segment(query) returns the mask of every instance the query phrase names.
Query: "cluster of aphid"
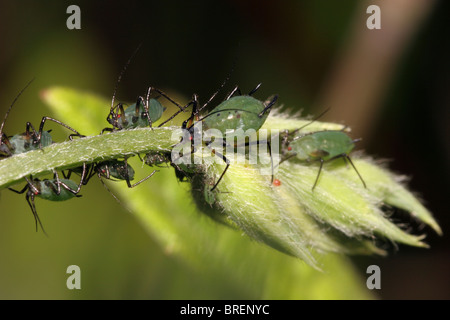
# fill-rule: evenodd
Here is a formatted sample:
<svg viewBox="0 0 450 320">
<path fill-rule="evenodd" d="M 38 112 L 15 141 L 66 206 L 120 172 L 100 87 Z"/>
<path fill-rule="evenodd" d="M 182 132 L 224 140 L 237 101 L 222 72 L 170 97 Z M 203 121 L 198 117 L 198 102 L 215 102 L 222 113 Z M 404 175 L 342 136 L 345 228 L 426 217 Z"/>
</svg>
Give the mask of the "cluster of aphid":
<svg viewBox="0 0 450 320">
<path fill-rule="evenodd" d="M 161 127 L 192 105 L 191 116 L 183 123 L 182 128 L 187 130 L 192 142 L 190 151 L 195 152 L 194 137 L 197 133 L 197 126 L 201 123 L 203 130 L 213 128 L 222 132 L 224 137 L 229 129 L 241 129 L 242 133 L 250 129 L 257 131 L 262 127 L 278 97 L 276 94 L 265 101 L 261 101 L 253 97 L 260 84 L 246 95 L 242 94 L 237 85 L 220 104 L 208 112 L 203 112 L 218 93 L 220 89 L 214 93 L 206 103 L 200 106 L 197 95 L 193 94 L 193 99 L 185 105 L 180 105 L 160 90 L 153 87 L 148 88 L 146 98 L 138 97 L 136 103 L 125 108 L 122 102 L 114 106 L 114 96 L 107 120 L 111 127 L 105 128 L 100 133 L 144 127 L 153 128 L 153 124 L 162 118 L 165 109 L 159 100 L 162 96 L 179 109 L 166 120 L 158 125 Z M 34 201 L 35 197 L 53 201 L 64 201 L 78 196 L 82 186 L 87 184 L 93 176 L 114 180 L 121 180 L 126 182 L 129 188 L 135 187 L 155 174 L 156 170 L 132 185 L 135 173 L 128 163 L 126 156 L 122 158 L 87 164 L 60 172 L 54 171 L 53 178 L 42 180 L 33 177 L 25 178 L 26 184 L 22 190 L 9 189 L 17 193 L 26 193 L 26 199 L 33 213 L 37 229 L 38 223 L 43 228 L 37 213 Z M 280 135 L 281 145 L 281 163 L 292 158 L 307 163 L 319 161 L 321 166 L 312 189 L 316 187 L 323 163 L 340 157 L 351 163 L 365 187 L 364 182 L 349 157 L 355 142 L 343 131 L 321 131 L 304 134 L 298 132 L 304 127 L 291 131 L 285 131 Z M 10 106 L 0 127 L 0 159 L 9 157 L 22 153 L 47 147 L 54 142 L 49 131 L 44 130 L 45 121 L 50 120 L 74 132 L 69 136 L 71 140 L 75 137 L 85 137 L 76 130 L 58 120 L 48 117 L 43 117 L 38 131 L 27 121 L 25 133 L 8 136 L 2 130 L 14 103 L 28 85 L 19 94 Z M 178 179 L 186 180 L 196 173 L 195 169 L 176 164 L 172 161 L 170 152 L 154 151 L 143 156 L 143 163 L 153 167 L 167 162 L 174 167 Z M 208 143 L 203 145 L 211 150 L 212 154 L 222 159 L 226 164 L 225 169 L 208 191 L 214 191 L 222 179 L 231 162 Z M 71 178 L 72 173 L 80 176 L 79 183 L 74 182 Z M 272 180 L 274 187 L 282 183 L 272 175 Z M 225 137 L 222 145 L 228 145 Z"/>
</svg>

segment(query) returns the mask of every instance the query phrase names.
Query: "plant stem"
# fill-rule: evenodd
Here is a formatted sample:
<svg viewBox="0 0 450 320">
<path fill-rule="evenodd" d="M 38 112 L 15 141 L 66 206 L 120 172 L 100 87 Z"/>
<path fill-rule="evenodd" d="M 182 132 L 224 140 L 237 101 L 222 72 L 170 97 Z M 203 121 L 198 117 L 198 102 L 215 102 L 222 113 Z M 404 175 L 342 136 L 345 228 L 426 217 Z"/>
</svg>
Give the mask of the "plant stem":
<svg viewBox="0 0 450 320">
<path fill-rule="evenodd" d="M 111 159 L 120 158 L 126 155 L 131 155 L 145 153 L 154 150 L 169 150 L 177 142 L 170 139 L 175 128 L 164 128 L 142 128 L 131 130 L 113 132 L 109 134 L 87 137 L 55 144 L 45 148 L 16 155 L 0 161 L 0 189 L 10 186 L 19 182 L 25 177 L 32 175 L 36 177 L 50 173 L 54 170 L 60 170 L 77 167 L 85 163 L 89 163 Z"/>
</svg>

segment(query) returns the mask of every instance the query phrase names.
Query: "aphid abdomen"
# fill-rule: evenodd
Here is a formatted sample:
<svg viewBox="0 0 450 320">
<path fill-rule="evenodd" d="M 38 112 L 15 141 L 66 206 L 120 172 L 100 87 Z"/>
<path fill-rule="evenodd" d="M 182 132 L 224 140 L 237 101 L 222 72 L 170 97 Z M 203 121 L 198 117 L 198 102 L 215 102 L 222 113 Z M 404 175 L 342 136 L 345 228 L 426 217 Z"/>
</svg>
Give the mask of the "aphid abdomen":
<svg viewBox="0 0 450 320">
<path fill-rule="evenodd" d="M 31 140 L 27 135 L 23 134 L 17 134 L 10 138 L 10 143 L 14 151 L 13 154 L 19 154 L 32 150 L 34 149 L 30 149 L 32 145 Z"/>
<path fill-rule="evenodd" d="M 120 180 L 128 180 L 126 179 L 133 180 L 135 172 L 133 168 L 129 164 L 125 165 L 125 161 L 117 160 L 112 160 L 110 161 L 106 161 L 101 163 L 97 165 L 97 169 L 102 175 L 108 179 L 114 178 Z"/>
<path fill-rule="evenodd" d="M 41 145 L 42 147 L 46 147 L 52 144 L 53 142 L 52 138 L 49 132 L 47 131 L 43 131 L 41 135 Z M 39 147 L 39 143 L 37 143 L 37 147 Z"/>
<path fill-rule="evenodd" d="M 74 193 L 68 190 L 61 185 L 59 194 L 57 194 L 58 187 L 56 179 L 48 179 L 50 180 L 34 181 L 33 184 L 39 191 L 39 193 L 34 195 L 40 198 L 51 201 L 65 201 L 75 197 Z M 74 181 L 66 179 L 61 179 L 60 181 L 70 188 L 75 190 L 79 187 Z"/>
<path fill-rule="evenodd" d="M 250 129 L 259 130 L 264 123 L 269 113 L 259 116 L 259 115 L 265 107 L 264 103 L 250 96 L 236 96 L 224 101 L 211 111 L 203 121 L 203 129 L 206 130 L 212 128 L 219 130 L 224 134 L 229 130 L 243 130 L 244 132 Z"/>
<path fill-rule="evenodd" d="M 152 122 L 155 122 L 161 118 L 165 109 L 159 101 L 155 99 L 150 99 L 149 102 L 149 116 Z"/>
</svg>

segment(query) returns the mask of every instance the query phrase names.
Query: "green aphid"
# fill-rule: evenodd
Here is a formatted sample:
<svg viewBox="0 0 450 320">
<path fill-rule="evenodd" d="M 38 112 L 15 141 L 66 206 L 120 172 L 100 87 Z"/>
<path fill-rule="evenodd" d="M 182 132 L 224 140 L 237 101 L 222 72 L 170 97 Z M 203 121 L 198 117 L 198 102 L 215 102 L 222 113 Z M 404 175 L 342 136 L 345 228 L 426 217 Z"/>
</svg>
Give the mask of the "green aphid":
<svg viewBox="0 0 450 320">
<path fill-rule="evenodd" d="M 135 172 L 131 165 L 128 164 L 126 160 L 109 160 L 96 164 L 96 172 L 107 179 L 127 180 L 128 181 L 134 179 Z"/>
<path fill-rule="evenodd" d="M 29 121 L 26 124 L 26 128 L 25 132 L 11 136 L 7 136 L 3 131 L 4 126 L 9 114 L 17 99 L 33 80 L 26 85 L 16 97 L 12 104 L 10 106 L 0 127 L 0 158 L 5 158 L 17 154 L 39 149 L 51 145 L 53 142 L 50 132 L 52 130 L 46 131 L 44 130 L 44 126 L 47 120 L 53 121 L 66 128 L 74 132 L 71 136 L 81 136 L 76 130 L 58 120 L 46 116 L 42 118 L 38 132 Z"/>
<path fill-rule="evenodd" d="M 39 224 L 45 234 L 45 231 L 37 213 L 34 201 L 36 197 L 51 201 L 65 201 L 77 197 L 81 197 L 78 194 L 82 186 L 86 171 L 86 166 L 84 165 L 81 179 L 78 185 L 73 181 L 68 179 L 59 179 L 58 174 L 55 172 L 54 178 L 41 180 L 36 178 L 32 179 L 25 178 L 27 182 L 26 186 L 20 191 L 11 188 L 7 188 L 15 193 L 22 194 L 26 192 L 26 199 L 34 216 L 36 225 L 36 232 Z"/>
<path fill-rule="evenodd" d="M 239 138 L 246 134 L 247 131 L 252 129 L 256 132 L 261 128 L 266 120 L 271 109 L 279 96 L 275 95 L 266 101 L 261 101 L 252 97 L 252 94 L 256 92 L 261 84 L 259 84 L 246 95 L 242 95 L 237 85 L 220 104 L 203 117 L 198 117 L 198 115 L 212 100 L 218 92 L 214 93 L 212 97 L 202 107 L 198 108 L 197 96 L 194 94 L 193 107 L 191 117 L 183 123 L 183 128 L 188 130 L 192 147 L 192 152 L 195 152 L 195 141 L 198 135 L 198 131 L 197 124 L 202 124 L 202 132 L 211 129 L 219 130 L 223 135 L 223 145 L 227 145 L 226 135 L 231 134 L 235 137 Z M 222 179 L 231 162 L 222 154 L 211 148 L 211 141 L 206 143 L 206 147 L 211 149 L 215 156 L 219 157 L 226 163 L 226 167 L 217 181 L 210 191 L 215 189 Z M 188 122 L 192 123 L 189 127 Z M 192 124 L 196 117 L 196 121 Z"/>
<path fill-rule="evenodd" d="M 236 96 L 228 99 L 221 103 L 204 117 L 199 120 L 203 122 L 203 130 L 214 129 L 218 130 L 224 134 L 228 133 L 232 133 L 239 130 L 243 133 L 249 129 L 259 130 L 261 128 L 268 116 L 269 112 L 267 112 L 273 104 L 266 104 L 262 101 L 256 99 L 251 96 Z"/>
<path fill-rule="evenodd" d="M 114 159 L 101 162 L 90 165 L 86 177 L 83 182 L 84 185 L 88 183 L 91 178 L 95 175 L 97 175 L 101 181 L 102 177 L 109 180 L 118 181 L 126 181 L 128 187 L 132 188 L 136 186 L 145 181 L 158 171 L 155 170 L 149 175 L 137 182 L 131 185 L 131 180 L 134 180 L 135 172 L 131 165 L 128 162 L 126 157 L 124 160 L 120 160 Z M 71 172 L 75 173 L 80 174 L 82 167 L 77 167 L 79 168 L 70 169 L 68 174 L 64 176 L 70 179 Z"/>
<path fill-rule="evenodd" d="M 125 109 L 124 108 L 122 103 L 120 103 L 111 109 L 109 114 L 106 120 L 113 126 L 113 130 L 131 129 L 139 127 L 152 127 L 152 123 L 160 119 L 165 109 L 159 101 L 155 99 L 150 99 L 146 101 L 141 97 L 138 97 L 137 102 Z"/>
<path fill-rule="evenodd" d="M 283 157 L 282 162 L 291 158 L 295 157 L 296 160 L 306 163 L 310 163 L 319 161 L 320 163 L 319 171 L 312 189 L 316 187 L 324 162 L 327 162 L 342 158 L 350 163 L 358 175 L 364 186 L 366 189 L 366 185 L 363 179 L 354 165 L 349 155 L 355 146 L 355 142 L 359 141 L 359 139 L 353 141 L 345 132 L 332 130 L 313 132 L 302 135 L 294 135 L 298 130 L 292 132 L 287 134 L 283 139 L 283 146 L 282 151 Z"/>
</svg>

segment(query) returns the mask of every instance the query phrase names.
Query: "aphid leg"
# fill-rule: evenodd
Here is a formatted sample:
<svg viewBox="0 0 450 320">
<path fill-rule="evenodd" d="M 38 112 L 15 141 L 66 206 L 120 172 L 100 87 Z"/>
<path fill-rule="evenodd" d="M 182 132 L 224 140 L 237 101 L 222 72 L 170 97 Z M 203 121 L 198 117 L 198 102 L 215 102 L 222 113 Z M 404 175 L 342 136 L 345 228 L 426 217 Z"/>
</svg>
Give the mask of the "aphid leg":
<svg viewBox="0 0 450 320">
<path fill-rule="evenodd" d="M 278 165 L 287 160 L 293 157 L 296 157 L 297 155 L 297 153 L 294 153 L 290 155 L 281 160 Z"/>
<path fill-rule="evenodd" d="M 106 131 L 111 132 L 115 131 L 114 128 L 105 128 L 99 133 L 102 134 Z"/>
<path fill-rule="evenodd" d="M 79 184 L 76 190 L 75 191 L 70 188 L 65 188 L 75 194 L 77 194 L 80 192 L 82 185 L 88 184 L 87 183 L 87 182 L 85 183 L 86 174 L 89 170 L 88 171 L 86 163 L 83 163 L 82 168 L 82 173 L 81 175 Z M 63 185 L 64 187 L 64 184 Z"/>
<path fill-rule="evenodd" d="M 183 105 L 182 110 L 179 110 L 176 112 L 170 117 L 160 124 L 158 127 L 161 127 L 168 122 L 174 118 L 179 114 L 189 107 L 191 105 L 193 105 L 193 111 L 190 117 L 191 118 L 189 118 L 183 122 L 183 124 L 182 128 L 184 129 L 187 127 L 187 123 L 190 121 L 193 121 L 193 116 L 194 118 L 196 113 L 197 115 L 198 98 L 197 94 L 193 94 L 193 99 L 184 106 Z M 195 113 L 194 115 L 194 111 L 195 109 Z"/>
<path fill-rule="evenodd" d="M 227 164 L 224 170 L 218 180 L 210 191 L 213 191 L 217 186 L 220 182 L 228 169 L 230 165 L 230 161 L 222 154 L 213 149 L 210 148 L 214 154 L 215 155 L 219 157 Z M 207 147 L 209 148 L 209 146 L 207 143 Z"/>
<path fill-rule="evenodd" d="M 67 173 L 67 175 L 64 171 L 64 170 L 61 171 L 64 178 L 65 179 L 70 179 L 72 172 L 73 171 L 69 169 Z"/>
<path fill-rule="evenodd" d="M 47 116 L 46 116 L 42 118 L 39 129 L 38 137 L 39 145 L 39 149 L 42 149 L 41 136 L 42 138 L 43 129 L 46 121 L 49 120 L 59 124 L 60 125 L 74 132 L 76 134 L 71 134 L 71 136 L 77 136 L 81 137 L 82 135 L 76 130 L 58 120 Z"/>
<path fill-rule="evenodd" d="M 61 191 L 61 186 L 68 191 L 74 194 L 75 195 L 77 195 L 81 189 L 81 187 L 83 184 L 85 178 L 86 172 L 86 165 L 87 164 L 83 163 L 83 169 L 80 182 L 77 188 L 78 189 L 73 189 L 63 182 L 61 181 L 57 172 L 58 171 L 54 171 L 54 179 L 56 179 L 57 189 L 55 193 L 58 195 L 60 195 Z"/>
<path fill-rule="evenodd" d="M 180 111 L 183 111 L 187 108 L 184 106 L 182 106 L 171 98 L 164 92 L 161 90 L 154 87 L 150 87 L 148 92 L 148 96 L 150 95 L 150 91 L 152 90 L 155 91 L 169 101 L 180 109 Z"/>
<path fill-rule="evenodd" d="M 77 133 L 75 134 L 70 134 L 69 136 L 69 140 L 71 141 L 75 140 L 73 138 L 75 137 L 84 138 L 87 136 Z"/>
<path fill-rule="evenodd" d="M 26 134 L 28 138 L 30 135 L 37 138 L 39 141 L 40 143 L 40 136 L 38 132 L 39 131 L 36 131 L 33 125 L 29 122 L 27 122 L 26 125 L 26 129 L 25 134 Z"/>
<path fill-rule="evenodd" d="M 271 148 L 271 144 L 268 140 L 267 142 L 268 148 L 270 156 L 271 162 L 271 183 L 275 182 L 274 181 L 274 166 L 272 153 Z"/>
<path fill-rule="evenodd" d="M 55 191 L 53 188 L 53 191 L 57 194 L 55 195 L 60 195 L 61 191 L 61 182 L 59 178 L 59 176 L 56 170 L 54 170 L 53 175 L 53 179 L 57 179 L 56 180 L 57 189 Z"/>
<path fill-rule="evenodd" d="M 129 188 L 132 188 L 140 184 L 148 179 L 152 176 L 157 172 L 159 172 L 159 170 L 154 170 L 152 173 L 135 183 L 131 185 L 130 180 L 128 179 L 126 179 L 127 184 Z"/>
<path fill-rule="evenodd" d="M 312 188 L 312 190 L 313 192 L 318 182 L 322 169 L 324 161 L 323 159 L 320 159 L 320 164 L 319 171 L 314 184 Z"/>
<path fill-rule="evenodd" d="M 12 188 L 8 187 L 9 190 L 14 192 L 18 194 L 23 194 L 28 188 L 29 190 L 29 184 L 27 183 L 23 189 L 19 191 Z"/>
<path fill-rule="evenodd" d="M 368 189 L 367 188 L 366 184 L 365 182 L 360 174 L 353 163 L 353 162 L 349 156 L 345 154 L 343 156 L 345 160 L 349 160 L 348 161 L 352 166 L 356 172 L 360 179 L 363 184 L 364 188 Z"/>
<path fill-rule="evenodd" d="M 261 118 L 266 112 L 270 111 L 271 107 L 274 105 L 278 98 L 278 95 L 275 95 L 272 99 L 258 115 L 258 117 L 260 117 Z"/>
<path fill-rule="evenodd" d="M 151 116 L 150 118 L 149 107 L 149 101 L 152 87 L 149 87 L 146 97 L 145 103 L 144 104 L 144 108 L 145 112 L 149 125 L 149 126 L 153 131 Z M 138 99 L 136 103 L 136 108 L 135 106 L 137 116 L 139 117 L 141 115 L 137 114 L 139 113 L 139 104 L 144 101 L 142 97 L 138 97 Z"/>
<path fill-rule="evenodd" d="M 40 226 L 45 235 L 48 236 L 40 220 L 36 210 L 34 201 L 35 195 L 39 194 L 40 191 L 36 188 L 28 178 L 25 178 L 27 182 L 25 186 L 22 190 L 18 191 L 12 188 L 7 188 L 10 190 L 16 193 L 21 194 L 28 190 L 27 194 L 26 195 L 26 199 L 29 205 L 35 220 L 36 227 L 36 231 L 38 231 L 38 222 Z M 30 203 L 30 199 L 31 197 L 31 201 Z"/>
<path fill-rule="evenodd" d="M 95 169 L 96 171 L 96 166 L 93 164 L 92 163 L 89 167 L 89 168 L 87 172 L 86 177 L 83 183 L 85 185 L 89 182 L 92 177 L 96 174 Z"/>
<path fill-rule="evenodd" d="M 45 230 L 37 213 L 37 212 L 34 201 L 35 197 L 33 193 L 29 192 L 26 196 L 26 199 L 28 203 L 34 217 L 35 221 L 36 229 L 36 233 L 38 230 L 38 224 L 39 224 L 44 234 L 48 237 L 48 235 Z M 30 200 L 31 197 L 31 202 Z"/>
<path fill-rule="evenodd" d="M 39 138 L 41 137 L 45 123 L 48 120 L 52 121 L 70 130 L 76 134 L 72 134 L 72 136 L 74 136 L 85 137 L 82 135 L 76 130 L 64 123 L 56 119 L 46 116 L 42 118 L 39 129 Z"/>
<path fill-rule="evenodd" d="M 158 170 L 155 170 L 149 175 L 137 182 L 133 184 L 131 184 L 128 174 L 128 165 L 127 158 L 124 159 L 125 167 L 125 179 L 129 188 L 132 188 L 140 184 L 148 179 L 155 174 Z"/>
<path fill-rule="evenodd" d="M 226 96 L 225 100 L 229 100 L 231 98 L 235 95 L 241 96 L 242 94 L 240 89 L 239 86 L 235 86 L 231 92 Z M 252 96 L 260 87 L 262 84 L 263 83 L 259 83 L 257 86 L 248 93 L 248 96 Z"/>
</svg>

